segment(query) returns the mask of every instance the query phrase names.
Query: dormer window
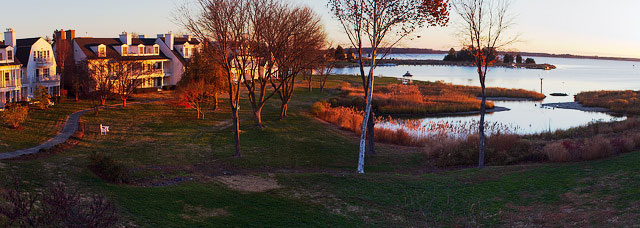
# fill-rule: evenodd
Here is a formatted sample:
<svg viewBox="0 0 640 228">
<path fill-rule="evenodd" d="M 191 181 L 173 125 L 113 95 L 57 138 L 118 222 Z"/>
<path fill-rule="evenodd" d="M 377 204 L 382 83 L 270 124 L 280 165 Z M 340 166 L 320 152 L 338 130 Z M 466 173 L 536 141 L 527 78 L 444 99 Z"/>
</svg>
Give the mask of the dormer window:
<svg viewBox="0 0 640 228">
<path fill-rule="evenodd" d="M 4 60 L 2 53 L 0 53 L 0 61 L 3 60 Z"/>
<path fill-rule="evenodd" d="M 103 45 L 102 45 L 98 47 L 98 57 L 106 57 L 106 47 Z"/>
<path fill-rule="evenodd" d="M 138 51 L 140 55 L 144 54 L 145 49 L 144 48 L 143 46 L 140 46 Z"/>
<path fill-rule="evenodd" d="M 122 49 L 122 55 L 124 56 L 128 54 L 128 46 L 123 46 Z"/>
<path fill-rule="evenodd" d="M 12 61 L 13 59 L 13 51 L 11 50 L 7 50 L 7 60 Z M 1 53 L 0 55 L 0 61 L 2 58 Z"/>
<path fill-rule="evenodd" d="M 158 46 L 154 46 L 154 54 L 157 55 L 159 54 L 159 47 Z"/>
</svg>

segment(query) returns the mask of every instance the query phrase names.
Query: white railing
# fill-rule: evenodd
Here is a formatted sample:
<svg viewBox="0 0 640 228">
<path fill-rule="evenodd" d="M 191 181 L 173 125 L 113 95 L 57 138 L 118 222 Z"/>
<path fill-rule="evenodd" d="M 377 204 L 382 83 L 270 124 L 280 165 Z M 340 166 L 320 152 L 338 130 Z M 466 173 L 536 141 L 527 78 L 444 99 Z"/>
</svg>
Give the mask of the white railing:
<svg viewBox="0 0 640 228">
<path fill-rule="evenodd" d="M 42 75 L 37 77 L 36 82 L 55 82 L 60 81 L 60 75 Z"/>
<path fill-rule="evenodd" d="M 3 77 L 0 81 L 0 88 L 15 87 L 21 87 L 21 83 L 19 79 L 17 79 L 6 81 Z"/>
</svg>

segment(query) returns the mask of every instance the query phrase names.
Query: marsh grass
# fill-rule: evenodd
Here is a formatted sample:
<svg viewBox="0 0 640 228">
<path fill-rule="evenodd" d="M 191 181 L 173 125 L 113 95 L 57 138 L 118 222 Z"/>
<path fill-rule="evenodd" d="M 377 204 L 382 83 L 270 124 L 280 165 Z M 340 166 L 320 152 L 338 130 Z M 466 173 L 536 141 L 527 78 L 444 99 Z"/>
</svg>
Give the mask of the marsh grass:
<svg viewBox="0 0 640 228">
<path fill-rule="evenodd" d="M 575 97 L 576 101 L 588 107 L 602 107 L 607 108 L 612 111 L 618 113 L 638 115 L 640 114 L 640 91 L 625 90 L 627 91 L 600 91 L 584 92 L 580 93 Z"/>
</svg>

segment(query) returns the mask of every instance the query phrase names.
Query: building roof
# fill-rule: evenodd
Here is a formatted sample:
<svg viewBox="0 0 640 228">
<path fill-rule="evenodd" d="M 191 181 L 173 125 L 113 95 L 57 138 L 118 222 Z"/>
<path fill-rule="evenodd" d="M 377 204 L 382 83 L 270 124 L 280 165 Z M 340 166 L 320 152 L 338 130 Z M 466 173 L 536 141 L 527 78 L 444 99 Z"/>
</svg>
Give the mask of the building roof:
<svg viewBox="0 0 640 228">
<path fill-rule="evenodd" d="M 14 62 L 12 63 L 0 63 L 0 66 L 18 66 L 23 64 L 19 61 L 19 59 L 18 58 L 14 58 Z"/>
<path fill-rule="evenodd" d="M 4 41 L 0 41 L 0 48 L 5 48 L 9 46 L 7 45 L 6 45 L 2 42 Z"/>
<path fill-rule="evenodd" d="M 155 45 L 155 43 L 157 39 L 155 38 L 132 38 L 132 46 L 134 45 L 136 46 L 142 44 L 146 46 L 151 46 Z"/>
<path fill-rule="evenodd" d="M 122 56 L 112 47 L 116 46 L 120 46 L 123 44 L 119 38 L 75 38 L 74 40 L 78 45 L 83 52 L 87 57 L 87 59 L 99 59 L 96 53 L 94 53 L 90 48 L 103 44 L 107 46 L 106 51 L 106 57 L 102 58 L 119 58 L 127 60 L 169 60 L 162 52 L 160 55 L 142 56 Z M 147 46 L 151 46 L 155 44 L 155 39 L 145 38 L 142 39 L 138 38 L 132 38 L 132 45 L 136 45 L 143 44 Z"/>
<path fill-rule="evenodd" d="M 28 66 L 31 50 L 30 45 L 28 49 L 26 46 L 21 47 L 23 48 L 19 48 L 16 50 L 15 57 L 15 61 L 20 61 L 25 67 Z"/>
<path fill-rule="evenodd" d="M 178 37 L 174 38 L 174 45 L 181 45 L 187 42 L 187 41 L 191 44 L 196 45 L 200 44 L 200 41 L 194 38 L 192 38 L 189 40 L 186 39 L 188 38 L 181 37 Z M 160 37 L 160 38 L 163 42 L 165 41 L 165 37 Z"/>
<path fill-rule="evenodd" d="M 33 38 L 17 39 L 16 42 L 15 59 L 21 62 L 23 66 L 27 67 L 29 62 L 29 58 L 31 53 L 31 47 L 38 41 L 43 38 L 39 37 L 35 37 Z"/>
<path fill-rule="evenodd" d="M 18 39 L 16 41 L 16 46 L 18 47 L 22 47 L 26 46 L 30 47 L 34 44 L 39 40 L 42 38 L 40 37 L 36 37 L 38 38 L 34 38 Z"/>
</svg>

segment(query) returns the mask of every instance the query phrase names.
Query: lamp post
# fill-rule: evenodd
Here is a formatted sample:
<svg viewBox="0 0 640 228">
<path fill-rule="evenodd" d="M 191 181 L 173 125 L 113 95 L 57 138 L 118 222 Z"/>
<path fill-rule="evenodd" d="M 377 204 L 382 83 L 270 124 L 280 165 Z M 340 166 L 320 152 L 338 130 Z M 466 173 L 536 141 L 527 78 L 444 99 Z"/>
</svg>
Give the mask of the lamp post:
<svg viewBox="0 0 640 228">
<path fill-rule="evenodd" d="M 543 92 L 543 79 L 545 78 L 540 77 L 540 90 L 542 94 Z"/>
</svg>

